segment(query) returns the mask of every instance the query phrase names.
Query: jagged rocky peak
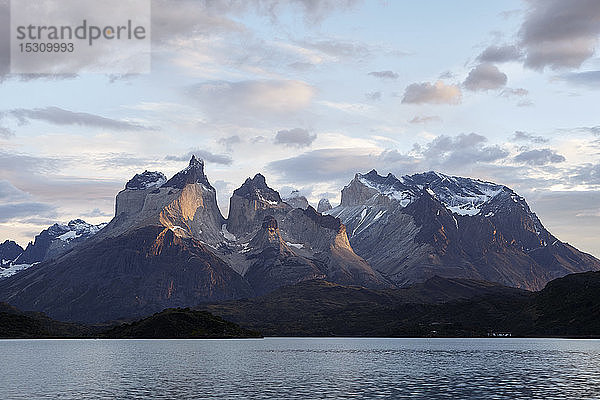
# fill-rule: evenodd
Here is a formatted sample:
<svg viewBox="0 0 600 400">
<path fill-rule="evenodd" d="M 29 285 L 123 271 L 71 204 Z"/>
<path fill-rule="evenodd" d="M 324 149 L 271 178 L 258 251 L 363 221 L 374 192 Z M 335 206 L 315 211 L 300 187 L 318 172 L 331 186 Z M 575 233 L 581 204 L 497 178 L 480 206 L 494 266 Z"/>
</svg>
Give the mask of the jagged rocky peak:
<svg viewBox="0 0 600 400">
<path fill-rule="evenodd" d="M 214 190 L 204 172 L 204 161 L 201 159 L 197 159 L 193 154 L 188 166 L 184 169 L 176 174 L 163 185 L 163 187 L 168 187 L 180 189 L 183 189 L 186 185 L 200 183 L 210 190 Z"/>
<path fill-rule="evenodd" d="M 227 228 L 230 232 L 239 237 L 253 232 L 261 226 L 261 221 L 265 216 L 283 213 L 293 208 L 288 203 L 283 202 L 278 192 L 269 187 L 266 183 L 265 177 L 261 174 L 257 174 L 252 178 L 248 178 L 239 188 L 234 191 L 230 200 L 229 215 L 227 223 Z"/>
<path fill-rule="evenodd" d="M 451 176 L 432 171 L 416 174 L 403 176 L 399 178 L 390 173 L 386 176 L 382 176 L 373 170 L 366 174 L 357 174 L 352 182 L 342 190 L 342 206 L 363 205 L 375 196 L 380 195 L 399 202 L 402 207 L 406 207 L 422 195 L 425 191 L 442 203 L 452 212 L 464 216 L 471 216 L 480 214 L 487 204 L 493 200 L 503 195 L 512 196 L 515 200 L 524 201 L 510 189 L 502 185 L 476 179 Z"/>
<path fill-rule="evenodd" d="M 387 199 L 398 200 L 404 206 L 408 205 L 412 200 L 415 194 L 403 187 L 402 182 L 390 173 L 387 177 L 380 176 L 375 169 L 366 174 L 356 174 L 353 180 L 347 186 L 342 189 L 341 206 L 355 206 L 362 205 L 377 197 L 381 200 L 386 201 Z"/>
<path fill-rule="evenodd" d="M 13 241 L 9 240 L 5 240 L 4 242 L 0 244 L 0 266 L 7 264 L 9 264 L 19 257 L 23 253 L 24 249 L 20 245 Z"/>
<path fill-rule="evenodd" d="M 317 208 L 317 212 L 322 213 L 323 213 L 332 209 L 332 207 L 328 199 L 324 198 L 322 198 L 319 202 Z"/>
<path fill-rule="evenodd" d="M 519 197 L 511 190 L 505 186 L 489 182 L 476 179 L 451 176 L 432 171 L 403 177 L 403 181 L 407 186 L 429 188 L 438 199 L 452 212 L 460 215 L 469 216 L 480 214 L 484 206 L 500 195 L 507 195 L 515 197 Z"/>
<path fill-rule="evenodd" d="M 56 223 L 44 230 L 36 236 L 33 243 L 30 242 L 19 259 L 19 263 L 30 264 L 47 260 L 60 255 L 95 235 L 108 224 L 104 223 L 96 225 L 90 224 L 81 219 L 74 219 L 65 224 Z"/>
<path fill-rule="evenodd" d="M 281 202 L 282 200 L 278 192 L 267 186 L 265 177 L 259 173 L 252 178 L 247 178 L 240 188 L 236 189 L 232 195 L 240 197 L 250 200 L 254 200 L 270 204 L 276 204 Z"/>
<path fill-rule="evenodd" d="M 309 205 L 308 201 L 305 196 L 302 196 L 298 190 L 292 190 L 292 191 L 289 196 L 288 196 L 282 200 L 294 208 L 308 209 Z"/>
<path fill-rule="evenodd" d="M 317 224 L 322 227 L 332 230 L 336 232 L 339 232 L 342 225 L 340 219 L 330 215 L 323 215 L 319 213 L 310 205 L 304 212 L 304 214 Z"/>
<path fill-rule="evenodd" d="M 144 190 L 150 188 L 157 187 L 161 186 L 167 182 L 166 176 L 162 172 L 145 170 L 142 174 L 136 174 L 132 179 L 127 182 L 125 189 L 132 190 Z"/>
</svg>

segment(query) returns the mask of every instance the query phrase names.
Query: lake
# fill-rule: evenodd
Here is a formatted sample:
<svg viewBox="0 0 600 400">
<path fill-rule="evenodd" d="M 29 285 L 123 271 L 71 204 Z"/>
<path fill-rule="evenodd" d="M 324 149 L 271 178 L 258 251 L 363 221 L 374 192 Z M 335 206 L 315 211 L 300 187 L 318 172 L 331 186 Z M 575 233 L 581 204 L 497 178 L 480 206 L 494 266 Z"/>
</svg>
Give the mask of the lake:
<svg viewBox="0 0 600 400">
<path fill-rule="evenodd" d="M 481 339 L 269 338 L 252 340 L 0 340 L 0 399 L 113 399 L 142 398 L 165 399 L 220 398 L 239 399 L 374 398 L 483 399 L 600 399 L 600 340 L 518 339 L 507 338 Z"/>
</svg>

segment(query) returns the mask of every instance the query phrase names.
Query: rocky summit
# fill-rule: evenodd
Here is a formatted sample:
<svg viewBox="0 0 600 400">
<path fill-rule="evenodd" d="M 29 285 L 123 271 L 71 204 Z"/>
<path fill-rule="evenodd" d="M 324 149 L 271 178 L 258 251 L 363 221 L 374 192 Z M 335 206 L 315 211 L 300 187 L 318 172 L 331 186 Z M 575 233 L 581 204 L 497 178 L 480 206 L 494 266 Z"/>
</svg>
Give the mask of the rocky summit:
<svg viewBox="0 0 600 400">
<path fill-rule="evenodd" d="M 397 285 L 404 286 L 423 281 L 436 275 L 484 280 L 531 290 L 539 290 L 550 280 L 575 272 L 600 269 L 600 261 L 559 240 L 546 230 L 537 216 L 532 212 L 524 199 L 508 187 L 478 180 L 451 176 L 430 172 L 397 178 L 393 175 L 381 176 L 374 170 L 366 174 L 358 174 L 342 191 L 341 205 L 326 212 L 341 219 L 347 225 L 352 248 L 375 268 Z"/>
<path fill-rule="evenodd" d="M 95 322 L 148 315 L 166 308 L 194 306 L 200 303 L 249 298 L 270 293 L 279 288 L 315 280 L 325 280 L 333 284 L 372 289 L 394 289 L 422 283 L 437 277 L 467 279 L 492 282 L 523 289 L 538 290 L 551 280 L 571 273 L 600 269 L 600 261 L 553 236 L 530 209 L 525 199 L 506 186 L 474 179 L 451 176 L 433 172 L 397 177 L 392 174 L 380 175 L 375 170 L 357 175 L 341 192 L 341 204 L 333 208 L 327 199 L 321 200 L 316 210 L 296 190 L 284 198 L 267 184 L 266 177 L 259 173 L 245 180 L 230 198 L 228 218 L 224 218 L 217 203 L 216 190 L 207 178 L 204 161 L 192 157 L 187 167 L 169 179 L 160 172 L 145 171 L 135 175 L 116 196 L 115 216 L 107 225 L 90 225 L 80 220 L 48 228 L 18 257 L 35 262 L 0 276 L 0 300 L 26 310 L 43 311 L 51 317 L 70 321 Z M 6 241 L 0 248 L 13 261 L 16 248 Z"/>
</svg>

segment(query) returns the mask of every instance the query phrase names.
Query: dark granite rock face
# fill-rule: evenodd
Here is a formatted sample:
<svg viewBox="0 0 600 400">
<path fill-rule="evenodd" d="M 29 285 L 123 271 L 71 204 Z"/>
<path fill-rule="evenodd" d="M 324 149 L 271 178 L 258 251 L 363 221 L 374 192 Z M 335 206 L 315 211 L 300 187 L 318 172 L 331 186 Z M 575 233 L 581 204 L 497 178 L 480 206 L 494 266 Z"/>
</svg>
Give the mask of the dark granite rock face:
<svg viewBox="0 0 600 400">
<path fill-rule="evenodd" d="M 317 212 L 322 213 L 323 213 L 332 209 L 333 208 L 330 203 L 328 199 L 323 198 L 323 199 L 320 200 L 317 207 Z"/>
<path fill-rule="evenodd" d="M 22 247 L 15 242 L 10 240 L 7 240 L 0 244 L 0 266 L 8 264 L 18 258 L 24 251 Z"/>
<path fill-rule="evenodd" d="M 327 276 L 323 271 L 325 266 L 315 261 L 299 255 L 287 244 L 282 240 L 277 221 L 273 216 L 266 216 L 263 220 L 261 227 L 252 240 L 249 246 L 250 250 L 245 257 L 252 263 L 244 276 L 258 294 L 267 293 L 279 287 L 291 285 L 302 281 L 316 279 L 323 279 Z"/>
<path fill-rule="evenodd" d="M 152 172 L 146 170 L 143 173 L 137 174 L 129 181 L 126 184 L 125 188 L 132 190 L 143 190 L 147 189 L 151 187 L 159 187 L 167 182 L 166 176 L 161 172 L 156 171 Z"/>
<path fill-rule="evenodd" d="M 199 160 L 193 155 L 190 160 L 188 167 L 176 174 L 163 185 L 163 187 L 170 187 L 179 189 L 183 189 L 188 184 L 200 183 L 209 188 L 214 190 L 204 172 L 204 160 Z"/>
</svg>

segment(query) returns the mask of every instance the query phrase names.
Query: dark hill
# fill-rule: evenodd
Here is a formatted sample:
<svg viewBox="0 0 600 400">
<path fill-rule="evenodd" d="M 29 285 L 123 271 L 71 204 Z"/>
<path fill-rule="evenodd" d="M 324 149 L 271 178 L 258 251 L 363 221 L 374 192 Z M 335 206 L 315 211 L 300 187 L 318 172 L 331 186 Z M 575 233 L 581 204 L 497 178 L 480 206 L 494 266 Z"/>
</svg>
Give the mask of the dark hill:
<svg viewBox="0 0 600 400">
<path fill-rule="evenodd" d="M 138 321 L 128 324 L 124 324 L 113 328 L 103 333 L 101 337 L 126 339 L 130 338 L 181 339 L 190 338 L 256 338 L 261 337 L 260 333 L 244 328 L 204 311 L 195 311 L 188 308 L 171 308 Z"/>
<path fill-rule="evenodd" d="M 199 307 L 232 321 L 260 331 L 267 336 L 384 336 L 392 337 L 413 336 L 482 336 L 505 331 L 515 336 L 540 337 L 600 337 L 600 271 L 570 275 L 552 281 L 540 292 L 530 292 L 478 281 L 435 277 L 423 283 L 405 289 L 377 290 L 336 285 L 323 281 L 310 281 L 283 288 L 259 298 L 204 305 Z"/>
<path fill-rule="evenodd" d="M 495 327 L 489 324 L 504 319 L 494 316 L 488 324 L 489 315 L 505 315 L 515 312 L 520 312 L 533 294 L 522 290 L 478 281 L 434 277 L 425 283 L 402 289 L 373 290 L 360 287 L 347 287 L 323 281 L 310 281 L 282 288 L 262 297 L 199 306 L 200 309 L 209 311 L 224 318 L 262 332 L 267 336 L 428 336 L 439 321 L 460 321 L 459 325 L 452 327 L 444 334 L 459 336 L 482 336 Z M 478 321 L 487 321 L 483 325 Z"/>
</svg>

